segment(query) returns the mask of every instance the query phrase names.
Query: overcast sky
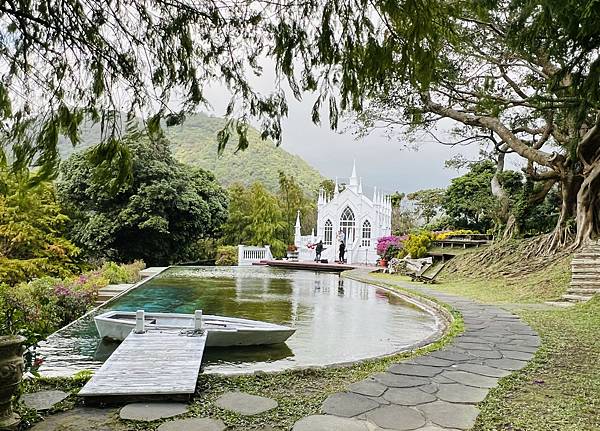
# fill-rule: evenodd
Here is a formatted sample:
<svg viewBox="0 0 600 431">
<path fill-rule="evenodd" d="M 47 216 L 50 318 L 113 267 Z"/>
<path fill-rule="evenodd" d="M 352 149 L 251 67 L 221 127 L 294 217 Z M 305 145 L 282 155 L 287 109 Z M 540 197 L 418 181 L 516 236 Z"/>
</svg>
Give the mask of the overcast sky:
<svg viewBox="0 0 600 431">
<path fill-rule="evenodd" d="M 410 192 L 426 188 L 446 187 L 452 178 L 460 175 L 456 170 L 444 168 L 444 162 L 459 153 L 471 160 L 475 159 L 480 149 L 476 146 L 458 146 L 452 147 L 440 144 L 425 135 L 417 151 L 407 149 L 400 137 L 390 138 L 383 133 L 373 134 L 365 138 L 356 139 L 351 131 L 332 131 L 329 127 L 326 115 L 322 115 L 323 124 L 318 126 L 311 122 L 311 111 L 315 96 L 308 94 L 300 102 L 288 96 L 289 112 L 288 117 L 283 123 L 283 140 L 282 147 L 289 152 L 297 154 L 327 177 L 332 179 L 337 176 L 343 183 L 351 174 L 353 160 L 356 160 L 357 174 L 362 177 L 365 193 L 372 193 L 373 185 L 389 193 L 396 191 Z M 213 107 L 211 114 L 223 116 L 229 97 L 227 89 L 215 85 L 208 89 L 205 94 Z M 265 73 L 260 77 L 251 77 L 250 82 L 261 91 L 268 92 L 273 89 L 274 78 L 268 63 L 265 62 Z"/>
</svg>

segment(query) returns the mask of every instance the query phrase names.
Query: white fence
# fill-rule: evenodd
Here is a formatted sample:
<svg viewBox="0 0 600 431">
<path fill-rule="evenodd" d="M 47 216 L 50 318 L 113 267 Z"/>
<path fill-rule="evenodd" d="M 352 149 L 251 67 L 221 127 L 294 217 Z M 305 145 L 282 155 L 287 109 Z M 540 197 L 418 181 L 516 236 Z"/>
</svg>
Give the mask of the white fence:
<svg viewBox="0 0 600 431">
<path fill-rule="evenodd" d="M 269 245 L 263 247 L 239 245 L 238 248 L 238 266 L 246 266 L 251 265 L 256 262 L 259 262 L 263 260 L 272 260 L 273 258 Z"/>
</svg>

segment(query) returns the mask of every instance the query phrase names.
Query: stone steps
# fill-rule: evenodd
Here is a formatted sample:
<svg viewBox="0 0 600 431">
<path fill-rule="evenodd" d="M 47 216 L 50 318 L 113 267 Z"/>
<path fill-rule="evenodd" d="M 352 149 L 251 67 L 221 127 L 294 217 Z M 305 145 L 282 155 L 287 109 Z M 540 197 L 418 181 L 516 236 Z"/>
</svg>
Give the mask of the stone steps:
<svg viewBox="0 0 600 431">
<path fill-rule="evenodd" d="M 567 291 L 567 293 L 572 294 L 581 294 L 594 296 L 592 295 L 596 294 L 600 294 L 600 287 L 596 288 L 588 288 L 570 287 Z"/>
<path fill-rule="evenodd" d="M 589 301 L 592 297 L 593 296 L 583 295 L 572 294 L 566 293 L 568 294 L 563 294 L 561 298 L 564 300 L 572 302 L 585 302 Z"/>
<path fill-rule="evenodd" d="M 114 285 L 109 285 L 103 288 L 99 289 L 97 297 L 95 301 L 96 305 L 100 305 L 111 299 L 116 296 L 130 289 L 134 284 L 116 284 Z"/>
<path fill-rule="evenodd" d="M 596 260 L 592 259 L 573 259 L 571 263 L 572 267 L 580 267 L 584 268 L 591 267 L 597 267 L 600 263 L 600 259 Z"/>
<path fill-rule="evenodd" d="M 600 289 L 600 283 L 596 282 L 579 283 L 575 283 L 571 282 L 570 286 L 569 284 L 569 289 L 587 289 L 589 290 Z"/>
<path fill-rule="evenodd" d="M 588 300 L 596 294 L 600 293 L 600 245 L 596 244 L 592 244 L 583 248 L 574 254 L 571 265 L 572 278 L 567 292 L 562 296 L 562 300 L 570 302 L 584 302 Z"/>
</svg>

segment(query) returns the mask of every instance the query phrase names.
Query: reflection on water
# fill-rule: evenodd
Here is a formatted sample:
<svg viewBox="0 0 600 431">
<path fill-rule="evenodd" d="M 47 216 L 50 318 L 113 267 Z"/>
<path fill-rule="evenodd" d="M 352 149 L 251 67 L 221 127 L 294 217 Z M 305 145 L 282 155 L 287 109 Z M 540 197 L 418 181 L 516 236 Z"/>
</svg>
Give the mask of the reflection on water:
<svg viewBox="0 0 600 431">
<path fill-rule="evenodd" d="M 429 336 L 437 328 L 434 317 L 384 290 L 351 280 L 340 278 L 335 274 L 253 267 L 245 268 L 180 267 L 170 269 L 120 298 L 97 314 L 110 310 L 133 311 L 142 308 L 149 312 L 167 312 L 190 313 L 201 308 L 204 313 L 261 320 L 296 327 L 296 332 L 284 345 L 268 346 L 206 349 L 203 361 L 204 372 L 251 372 L 257 370 L 279 370 L 295 366 L 321 365 L 362 359 L 391 353 L 407 347 Z M 99 340 L 92 315 L 78 321 L 51 337 L 41 350 L 46 359 L 41 371 L 48 375 L 65 375 L 84 369 L 95 369 L 110 356 L 118 344 Z"/>
</svg>

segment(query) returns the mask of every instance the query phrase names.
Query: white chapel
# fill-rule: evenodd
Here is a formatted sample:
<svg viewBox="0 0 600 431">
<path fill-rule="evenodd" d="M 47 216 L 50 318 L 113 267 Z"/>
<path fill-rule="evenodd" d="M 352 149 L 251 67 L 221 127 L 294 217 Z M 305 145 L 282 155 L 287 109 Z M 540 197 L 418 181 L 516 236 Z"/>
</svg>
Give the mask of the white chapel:
<svg viewBox="0 0 600 431">
<path fill-rule="evenodd" d="M 299 251 L 300 260 L 313 260 L 315 255 L 314 249 L 308 246 L 322 240 L 325 248 L 320 258 L 334 262 L 338 257 L 339 244 L 338 235 L 340 231 L 344 232 L 346 240 L 346 252 L 345 256 L 348 263 L 363 264 L 373 264 L 377 261 L 376 244 L 379 237 L 391 235 L 391 219 L 392 209 L 390 197 L 374 189 L 372 200 L 363 194 L 362 179 L 357 178 L 356 169 L 356 164 L 354 163 L 351 176 L 345 189 L 339 193 L 337 178 L 334 189 L 333 196 L 327 195 L 323 190 L 319 191 L 317 226 L 316 234 L 301 236 L 301 222 L 298 214 L 295 229 L 295 244 Z"/>
</svg>

